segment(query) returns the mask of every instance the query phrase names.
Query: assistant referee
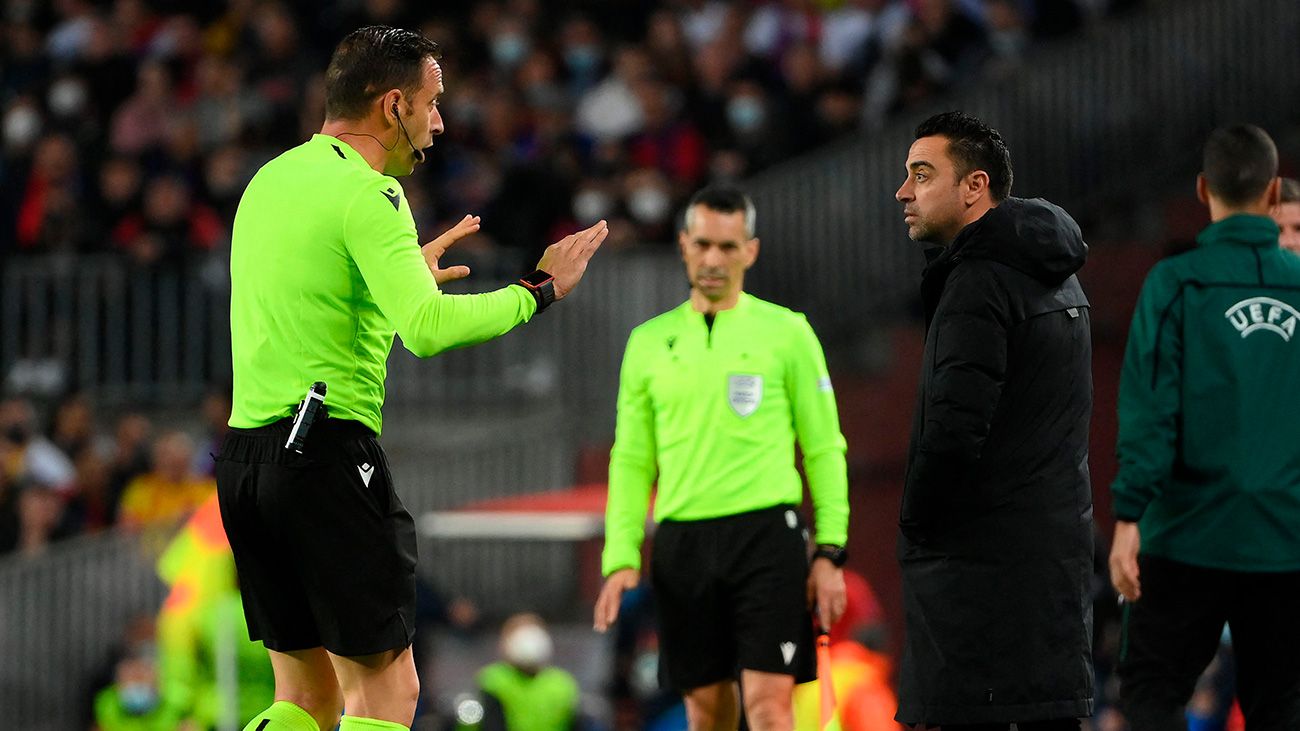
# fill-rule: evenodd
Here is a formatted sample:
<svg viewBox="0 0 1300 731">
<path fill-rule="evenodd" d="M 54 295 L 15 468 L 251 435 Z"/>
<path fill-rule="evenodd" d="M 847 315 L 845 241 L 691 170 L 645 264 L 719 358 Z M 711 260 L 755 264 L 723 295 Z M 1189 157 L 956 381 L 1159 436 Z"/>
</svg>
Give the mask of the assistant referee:
<svg viewBox="0 0 1300 731">
<path fill-rule="evenodd" d="M 216 467 L 221 513 L 236 561 L 250 634 L 269 649 L 276 680 L 276 702 L 247 726 L 248 731 L 332 729 L 341 720 L 341 730 L 408 728 L 413 718 L 419 685 L 412 657 L 416 544 L 412 518 L 399 501 L 379 442 L 386 362 L 396 332 L 409 350 L 421 357 L 501 336 L 574 288 L 607 231 L 603 222 L 548 247 L 536 271 L 515 285 L 478 295 L 443 295 L 438 283 L 468 275 L 466 267 L 439 269 L 437 258 L 453 242 L 477 229 L 477 218 L 467 217 L 449 233 L 420 248 L 411 209 L 395 176 L 409 175 L 443 125 L 437 104 L 443 90 L 438 45 L 415 32 L 376 25 L 355 31 L 338 44 L 326 73 L 326 118 L 321 133 L 262 166 L 241 198 L 234 225 L 231 258 L 234 399 L 230 427 Z M 315 382 L 326 383 L 325 417 L 312 424 L 301 453 L 286 446 L 296 406 Z"/>
<path fill-rule="evenodd" d="M 740 679 L 748 727 L 760 731 L 792 729 L 792 684 L 816 676 L 809 600 L 816 599 L 822 624 L 828 628 L 842 614 L 845 603 L 843 573 L 848 514 L 845 446 L 821 346 L 804 316 L 742 292 L 744 275 L 756 259 L 760 243 L 754 236 L 755 208 L 745 193 L 729 188 L 711 188 L 698 192 L 689 203 L 678 242 L 692 288 L 688 302 L 633 329 L 626 348 L 620 379 L 615 443 L 611 454 L 603 570 L 606 579 L 595 608 L 595 627 L 602 632 L 616 620 L 622 593 L 638 584 L 645 524 L 652 486 L 657 482 L 655 518 L 658 523 L 650 575 L 659 619 L 661 680 L 684 694 L 691 729 L 736 729 L 739 718 L 736 679 Z M 818 544 L 810 572 L 806 534 L 798 512 L 803 486 L 795 461 L 796 438 L 802 451 L 814 508 Z"/>
</svg>

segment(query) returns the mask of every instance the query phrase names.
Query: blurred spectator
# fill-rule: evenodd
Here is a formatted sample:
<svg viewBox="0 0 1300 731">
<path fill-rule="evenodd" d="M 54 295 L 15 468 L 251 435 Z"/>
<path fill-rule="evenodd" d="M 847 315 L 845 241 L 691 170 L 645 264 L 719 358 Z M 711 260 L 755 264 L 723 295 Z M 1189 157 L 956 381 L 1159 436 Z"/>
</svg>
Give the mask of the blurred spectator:
<svg viewBox="0 0 1300 731">
<path fill-rule="evenodd" d="M 653 67 L 649 56 L 640 47 L 627 45 L 618 49 L 615 56 L 613 73 L 581 97 L 578 103 L 575 119 L 578 131 L 599 140 L 622 139 L 642 130 L 644 126 L 644 114 L 634 90 L 637 83 L 653 77 Z"/>
<path fill-rule="evenodd" d="M 665 241 L 670 234 L 673 223 L 673 187 L 663 173 L 653 168 L 641 168 L 630 172 L 624 177 L 623 192 L 626 208 L 637 231 L 636 241 Z"/>
<path fill-rule="evenodd" d="M 761 4 L 751 15 L 744 31 L 745 46 L 752 55 L 767 59 L 777 59 L 794 45 L 815 43 L 821 31 L 822 17 L 814 0 L 769 0 Z"/>
<path fill-rule="evenodd" d="M 173 731 L 180 728 L 180 719 L 173 710 L 162 703 L 155 658 L 148 651 L 140 650 L 121 659 L 116 665 L 113 684 L 99 692 L 94 701 L 95 727 L 98 731 Z"/>
<path fill-rule="evenodd" d="M 1021 6 L 1014 0 L 986 0 L 985 9 L 989 32 L 989 43 L 992 55 L 989 64 L 989 75 L 1005 77 L 1015 72 L 1018 68 L 1030 41 L 1030 33 Z"/>
<path fill-rule="evenodd" d="M 990 68 L 997 73 L 1013 68 L 1031 40 L 1073 32 L 1117 0 L 689 0 L 630 0 L 614 3 L 487 1 L 433 8 L 391 0 L 362 0 L 305 5 L 297 2 L 149 3 L 142 0 L 62 0 L 42 10 L 21 2 L 4 25 L 0 54 L 0 118 L 5 156 L 0 161 L 0 227 L 16 234 L 0 240 L 28 251 L 103 249 L 108 241 L 148 266 L 212 248 L 229 228 L 242 187 L 266 150 L 288 147 L 320 126 L 323 59 L 338 36 L 364 23 L 420 26 L 446 48 L 448 134 L 432 151 L 427 169 L 410 180 L 429 194 L 410 198 L 422 228 L 472 212 L 485 215 L 475 257 L 503 271 L 572 217 L 571 200 L 586 177 L 617 181 L 639 168 L 656 168 L 670 179 L 673 207 L 705 179 L 744 176 L 904 109 Z M 651 235 L 623 221 L 628 237 Z M 494 246 L 513 252 L 494 259 Z"/>
<path fill-rule="evenodd" d="M 240 197 L 253 172 L 248 169 L 247 155 L 243 147 L 233 144 L 221 147 L 208 156 L 203 178 L 204 196 L 211 204 L 220 221 L 228 227 L 233 221 Z"/>
<path fill-rule="evenodd" d="M 572 16 L 561 26 L 560 35 L 562 59 L 568 78 L 568 89 L 570 96 L 577 97 L 589 89 L 599 81 L 605 69 L 607 49 L 599 27 L 586 16 Z"/>
<path fill-rule="evenodd" d="M 18 213 L 16 237 L 19 248 L 29 251 L 73 251 L 78 247 L 82 234 L 80 226 L 81 212 L 78 207 L 81 194 L 81 181 L 76 148 L 71 140 L 64 135 L 56 134 L 42 138 L 36 147 L 31 173 L 28 178 Z"/>
<path fill-rule="evenodd" d="M 486 667 L 478 675 L 482 712 L 480 722 L 467 724 L 464 709 L 457 709 L 463 728 L 477 728 L 486 731 L 568 731 L 576 726 L 579 710 L 579 694 L 577 682 L 567 671 L 549 665 L 553 650 L 553 642 L 542 620 L 534 614 L 518 614 L 507 619 L 502 628 L 499 648 L 503 660 Z"/>
<path fill-rule="evenodd" d="M 633 90 L 642 112 L 643 130 L 629 140 L 629 161 L 638 167 L 655 168 L 670 178 L 674 186 L 673 198 L 680 198 L 696 188 L 706 170 L 707 152 L 704 138 L 690 121 L 680 115 L 681 96 L 672 94 L 666 85 L 658 81 L 646 79 L 635 83 Z"/>
<path fill-rule="evenodd" d="M 194 200 L 188 183 L 181 176 L 168 174 L 151 180 L 145 187 L 143 210 L 123 219 L 112 232 L 113 241 L 141 265 L 174 265 L 185 261 L 194 254 L 211 250 L 225 234 L 223 225 L 211 208 Z"/>
<path fill-rule="evenodd" d="M 141 205 L 142 173 L 139 163 L 132 156 L 114 155 L 108 158 L 100 168 L 97 188 L 84 204 L 87 209 L 85 215 L 91 223 L 88 229 L 92 232 L 85 244 L 89 250 L 109 250 L 112 244 L 111 233 L 129 216 L 134 215 Z"/>
<path fill-rule="evenodd" d="M 1300 181 L 1290 178 L 1282 178 L 1280 202 L 1272 212 L 1272 216 L 1279 226 L 1280 230 L 1279 242 L 1281 246 L 1300 255 Z"/>
<path fill-rule="evenodd" d="M 211 476 L 215 475 L 215 463 L 213 455 L 220 453 L 222 441 L 229 430 L 228 422 L 230 418 L 232 405 L 230 388 L 225 386 L 213 386 L 205 393 L 200 409 L 204 429 L 203 437 L 194 455 L 193 472 L 198 475 Z"/>
<path fill-rule="evenodd" d="M 115 521 L 115 502 L 111 490 L 111 478 L 110 463 L 98 449 L 88 446 L 74 454 L 75 476 L 64 513 L 64 522 L 71 533 L 90 533 L 97 532 L 113 525 Z"/>
<path fill-rule="evenodd" d="M 41 487 L 56 490 L 65 490 L 72 484 L 75 472 L 71 462 L 64 452 L 38 432 L 34 407 L 27 399 L 12 398 L 0 402 L 0 436 L 7 444 L 4 461 L 0 468 L 13 480 L 25 482 Z"/>
<path fill-rule="evenodd" d="M 119 153 L 137 155 L 164 144 L 169 122 L 177 110 L 169 71 L 163 63 L 157 60 L 144 62 L 139 68 L 135 92 L 117 110 L 113 117 L 110 138 L 111 149 Z"/>
<path fill-rule="evenodd" d="M 131 528 L 138 528 L 169 523 L 178 520 L 192 511 L 215 492 L 215 483 L 212 478 L 193 473 L 194 446 L 190 438 L 181 432 L 168 432 L 159 437 L 153 448 L 153 470 L 134 479 L 123 493 L 119 512 L 121 525 Z"/>
<path fill-rule="evenodd" d="M 49 433 L 50 442 L 66 455 L 77 455 L 84 449 L 92 446 L 95 436 L 95 425 L 94 414 L 88 399 L 83 393 L 72 393 L 60 401 L 55 410 Z"/>
<path fill-rule="evenodd" d="M 152 426 L 148 418 L 139 412 L 128 412 L 119 417 L 114 430 L 114 441 L 109 466 L 110 473 L 109 486 L 110 522 L 116 523 L 123 493 L 136 478 L 149 472 L 151 468 L 150 443 Z"/>
<path fill-rule="evenodd" d="M 0 496 L 0 554 L 16 551 L 26 557 L 39 555 L 54 541 L 71 535 L 62 526 L 64 503 L 63 495 L 48 487 L 21 478 L 11 481 Z"/>
</svg>

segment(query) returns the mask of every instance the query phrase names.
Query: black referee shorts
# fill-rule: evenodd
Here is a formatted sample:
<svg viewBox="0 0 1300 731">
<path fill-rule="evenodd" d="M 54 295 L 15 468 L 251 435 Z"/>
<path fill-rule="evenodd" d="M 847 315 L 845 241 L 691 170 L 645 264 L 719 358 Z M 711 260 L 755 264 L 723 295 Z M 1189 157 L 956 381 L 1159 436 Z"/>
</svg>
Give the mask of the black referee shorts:
<svg viewBox="0 0 1300 731">
<path fill-rule="evenodd" d="M 385 456 L 373 432 L 358 422 L 334 419 L 319 420 L 312 426 L 303 455 L 284 448 L 292 422 L 288 419 L 258 429 L 231 429 L 224 441 L 216 472 L 222 520 L 234 554 L 250 636 L 272 650 L 286 652 L 322 646 L 338 656 L 360 656 L 410 646 L 414 632 L 416 541 L 413 521 L 395 493 Z"/>
<path fill-rule="evenodd" d="M 811 615 L 806 602 L 806 583 L 809 573 L 806 532 L 795 507 L 784 505 L 720 518 L 694 521 L 663 521 L 656 531 L 651 561 L 651 578 L 660 630 L 660 683 L 680 692 L 736 678 L 746 669 L 794 676 L 796 682 L 807 682 L 817 677 Z"/>
</svg>

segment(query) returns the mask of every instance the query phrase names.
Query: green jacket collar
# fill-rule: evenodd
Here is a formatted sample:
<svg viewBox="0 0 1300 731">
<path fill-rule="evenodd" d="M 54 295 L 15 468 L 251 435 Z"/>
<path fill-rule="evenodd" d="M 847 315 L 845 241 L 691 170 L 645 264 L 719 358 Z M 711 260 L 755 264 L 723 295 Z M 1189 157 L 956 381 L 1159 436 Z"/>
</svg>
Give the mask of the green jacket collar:
<svg viewBox="0 0 1300 731">
<path fill-rule="evenodd" d="M 1213 223 L 1202 231 L 1196 238 L 1199 245 L 1225 244 L 1258 247 L 1278 247 L 1279 228 L 1271 218 L 1257 215 L 1237 214 Z"/>
</svg>

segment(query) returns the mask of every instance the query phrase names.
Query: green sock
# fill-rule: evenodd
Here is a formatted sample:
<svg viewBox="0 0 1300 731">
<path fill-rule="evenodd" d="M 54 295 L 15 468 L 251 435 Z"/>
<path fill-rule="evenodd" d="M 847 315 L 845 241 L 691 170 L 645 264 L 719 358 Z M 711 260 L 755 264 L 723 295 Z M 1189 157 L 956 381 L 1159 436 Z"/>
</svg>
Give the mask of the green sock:
<svg viewBox="0 0 1300 731">
<path fill-rule="evenodd" d="M 314 718 L 305 710 L 290 701 L 277 701 L 246 725 L 243 731 L 320 731 L 319 727 Z"/>
<path fill-rule="evenodd" d="M 338 731 L 364 731 L 368 730 L 399 731 L 409 731 L 409 727 L 393 722 L 375 719 L 343 715 Z"/>
</svg>

